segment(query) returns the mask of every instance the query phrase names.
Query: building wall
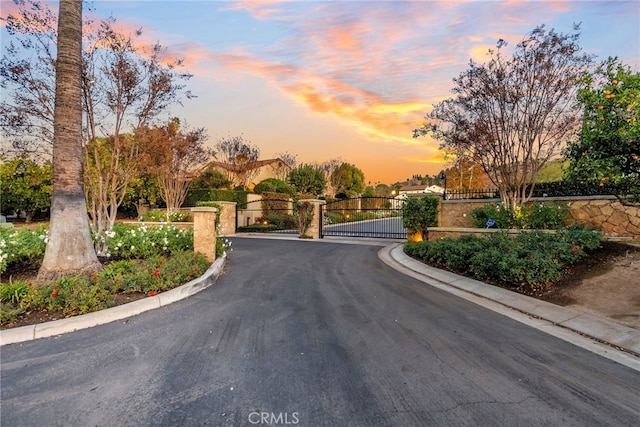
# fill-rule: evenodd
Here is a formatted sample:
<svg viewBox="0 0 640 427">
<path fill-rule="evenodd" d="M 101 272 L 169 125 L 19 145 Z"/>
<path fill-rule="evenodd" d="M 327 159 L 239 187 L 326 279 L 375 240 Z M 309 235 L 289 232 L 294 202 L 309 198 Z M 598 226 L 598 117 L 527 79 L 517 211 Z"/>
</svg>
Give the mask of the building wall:
<svg viewBox="0 0 640 427">
<path fill-rule="evenodd" d="M 564 205 L 568 208 L 570 218 L 565 225 L 580 224 L 586 227 L 599 229 L 605 237 L 640 240 L 640 207 L 624 205 L 614 196 L 590 196 L 588 197 L 565 197 L 535 198 L 529 203 L 538 203 L 543 202 L 550 205 Z M 439 227 L 473 227 L 470 215 L 471 211 L 486 204 L 500 204 L 500 199 L 480 199 L 478 200 L 442 200 L 440 205 L 439 222 Z"/>
</svg>

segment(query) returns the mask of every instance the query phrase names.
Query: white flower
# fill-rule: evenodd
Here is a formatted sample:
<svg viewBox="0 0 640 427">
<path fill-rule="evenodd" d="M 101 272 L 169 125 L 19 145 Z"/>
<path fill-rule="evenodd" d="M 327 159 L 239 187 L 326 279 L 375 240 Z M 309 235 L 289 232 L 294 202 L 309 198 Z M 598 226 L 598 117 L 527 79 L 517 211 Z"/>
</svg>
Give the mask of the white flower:
<svg viewBox="0 0 640 427">
<path fill-rule="evenodd" d="M 130 248 L 131 251 L 132 249 L 132 252 L 135 248 L 136 247 L 132 245 Z"/>
</svg>

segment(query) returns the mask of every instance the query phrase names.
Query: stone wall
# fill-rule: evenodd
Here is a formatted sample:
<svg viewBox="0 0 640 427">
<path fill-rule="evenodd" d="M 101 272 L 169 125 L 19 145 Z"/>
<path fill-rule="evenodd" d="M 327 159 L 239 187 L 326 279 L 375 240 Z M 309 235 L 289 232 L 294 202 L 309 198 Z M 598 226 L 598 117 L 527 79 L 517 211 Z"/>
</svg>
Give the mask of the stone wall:
<svg viewBox="0 0 640 427">
<path fill-rule="evenodd" d="M 581 224 L 589 228 L 596 228 L 601 229 L 604 235 L 611 238 L 628 238 L 640 240 L 640 208 L 636 206 L 628 206 L 624 205 L 615 197 L 586 197 L 582 198 L 571 198 L 571 200 L 567 200 L 571 217 L 570 223 L 576 223 Z"/>
<path fill-rule="evenodd" d="M 614 196 L 589 196 L 587 197 L 564 197 L 534 198 L 531 203 L 538 203 L 543 202 L 550 205 L 563 205 L 568 208 L 570 218 L 565 225 L 580 224 L 588 228 L 599 229 L 605 237 L 612 239 L 631 239 L 640 240 L 640 207 L 624 205 Z M 479 200 L 447 200 L 441 201 L 438 222 L 439 227 L 449 227 L 464 228 L 473 227 L 470 215 L 471 211 L 486 204 L 500 204 L 500 199 L 481 199 Z"/>
</svg>

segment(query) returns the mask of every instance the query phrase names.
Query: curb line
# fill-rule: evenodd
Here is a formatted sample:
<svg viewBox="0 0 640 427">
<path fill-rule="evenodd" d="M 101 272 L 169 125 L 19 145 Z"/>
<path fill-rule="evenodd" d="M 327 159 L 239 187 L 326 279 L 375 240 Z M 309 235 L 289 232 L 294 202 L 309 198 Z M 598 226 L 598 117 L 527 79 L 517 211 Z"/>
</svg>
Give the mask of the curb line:
<svg viewBox="0 0 640 427">
<path fill-rule="evenodd" d="M 175 288 L 152 297 L 147 297 L 143 299 L 107 309 L 95 312 L 53 321 L 4 330 L 0 331 L 0 346 L 59 335 L 108 323 L 137 315 L 141 313 L 161 307 L 186 298 L 207 288 L 216 282 L 226 261 L 226 255 L 215 260 L 203 275 Z"/>
<path fill-rule="evenodd" d="M 545 321 L 589 338 L 621 349 L 637 359 L 640 354 L 640 331 L 612 321 L 520 294 L 446 271 L 429 266 L 410 257 L 403 252 L 402 244 L 388 245 L 379 251 L 379 258 L 392 268 L 409 270 L 409 275 L 428 284 L 457 295 L 465 294 L 491 301 L 529 316 Z"/>
</svg>

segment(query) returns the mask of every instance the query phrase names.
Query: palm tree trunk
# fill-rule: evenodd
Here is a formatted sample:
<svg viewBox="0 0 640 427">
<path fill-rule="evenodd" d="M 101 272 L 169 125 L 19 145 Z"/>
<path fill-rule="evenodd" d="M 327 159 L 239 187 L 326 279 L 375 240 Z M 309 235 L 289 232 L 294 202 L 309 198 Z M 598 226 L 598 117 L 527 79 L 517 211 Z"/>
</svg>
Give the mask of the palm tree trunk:
<svg viewBox="0 0 640 427">
<path fill-rule="evenodd" d="M 38 281 L 46 281 L 83 272 L 95 272 L 101 268 L 90 236 L 83 182 L 82 121 L 81 89 L 82 57 L 81 53 L 82 41 L 82 0 L 61 0 L 58 21 L 58 56 L 56 66 L 56 89 L 54 121 L 53 172 L 53 192 L 49 233 L 49 237 L 43 262 L 38 274 Z"/>
</svg>

